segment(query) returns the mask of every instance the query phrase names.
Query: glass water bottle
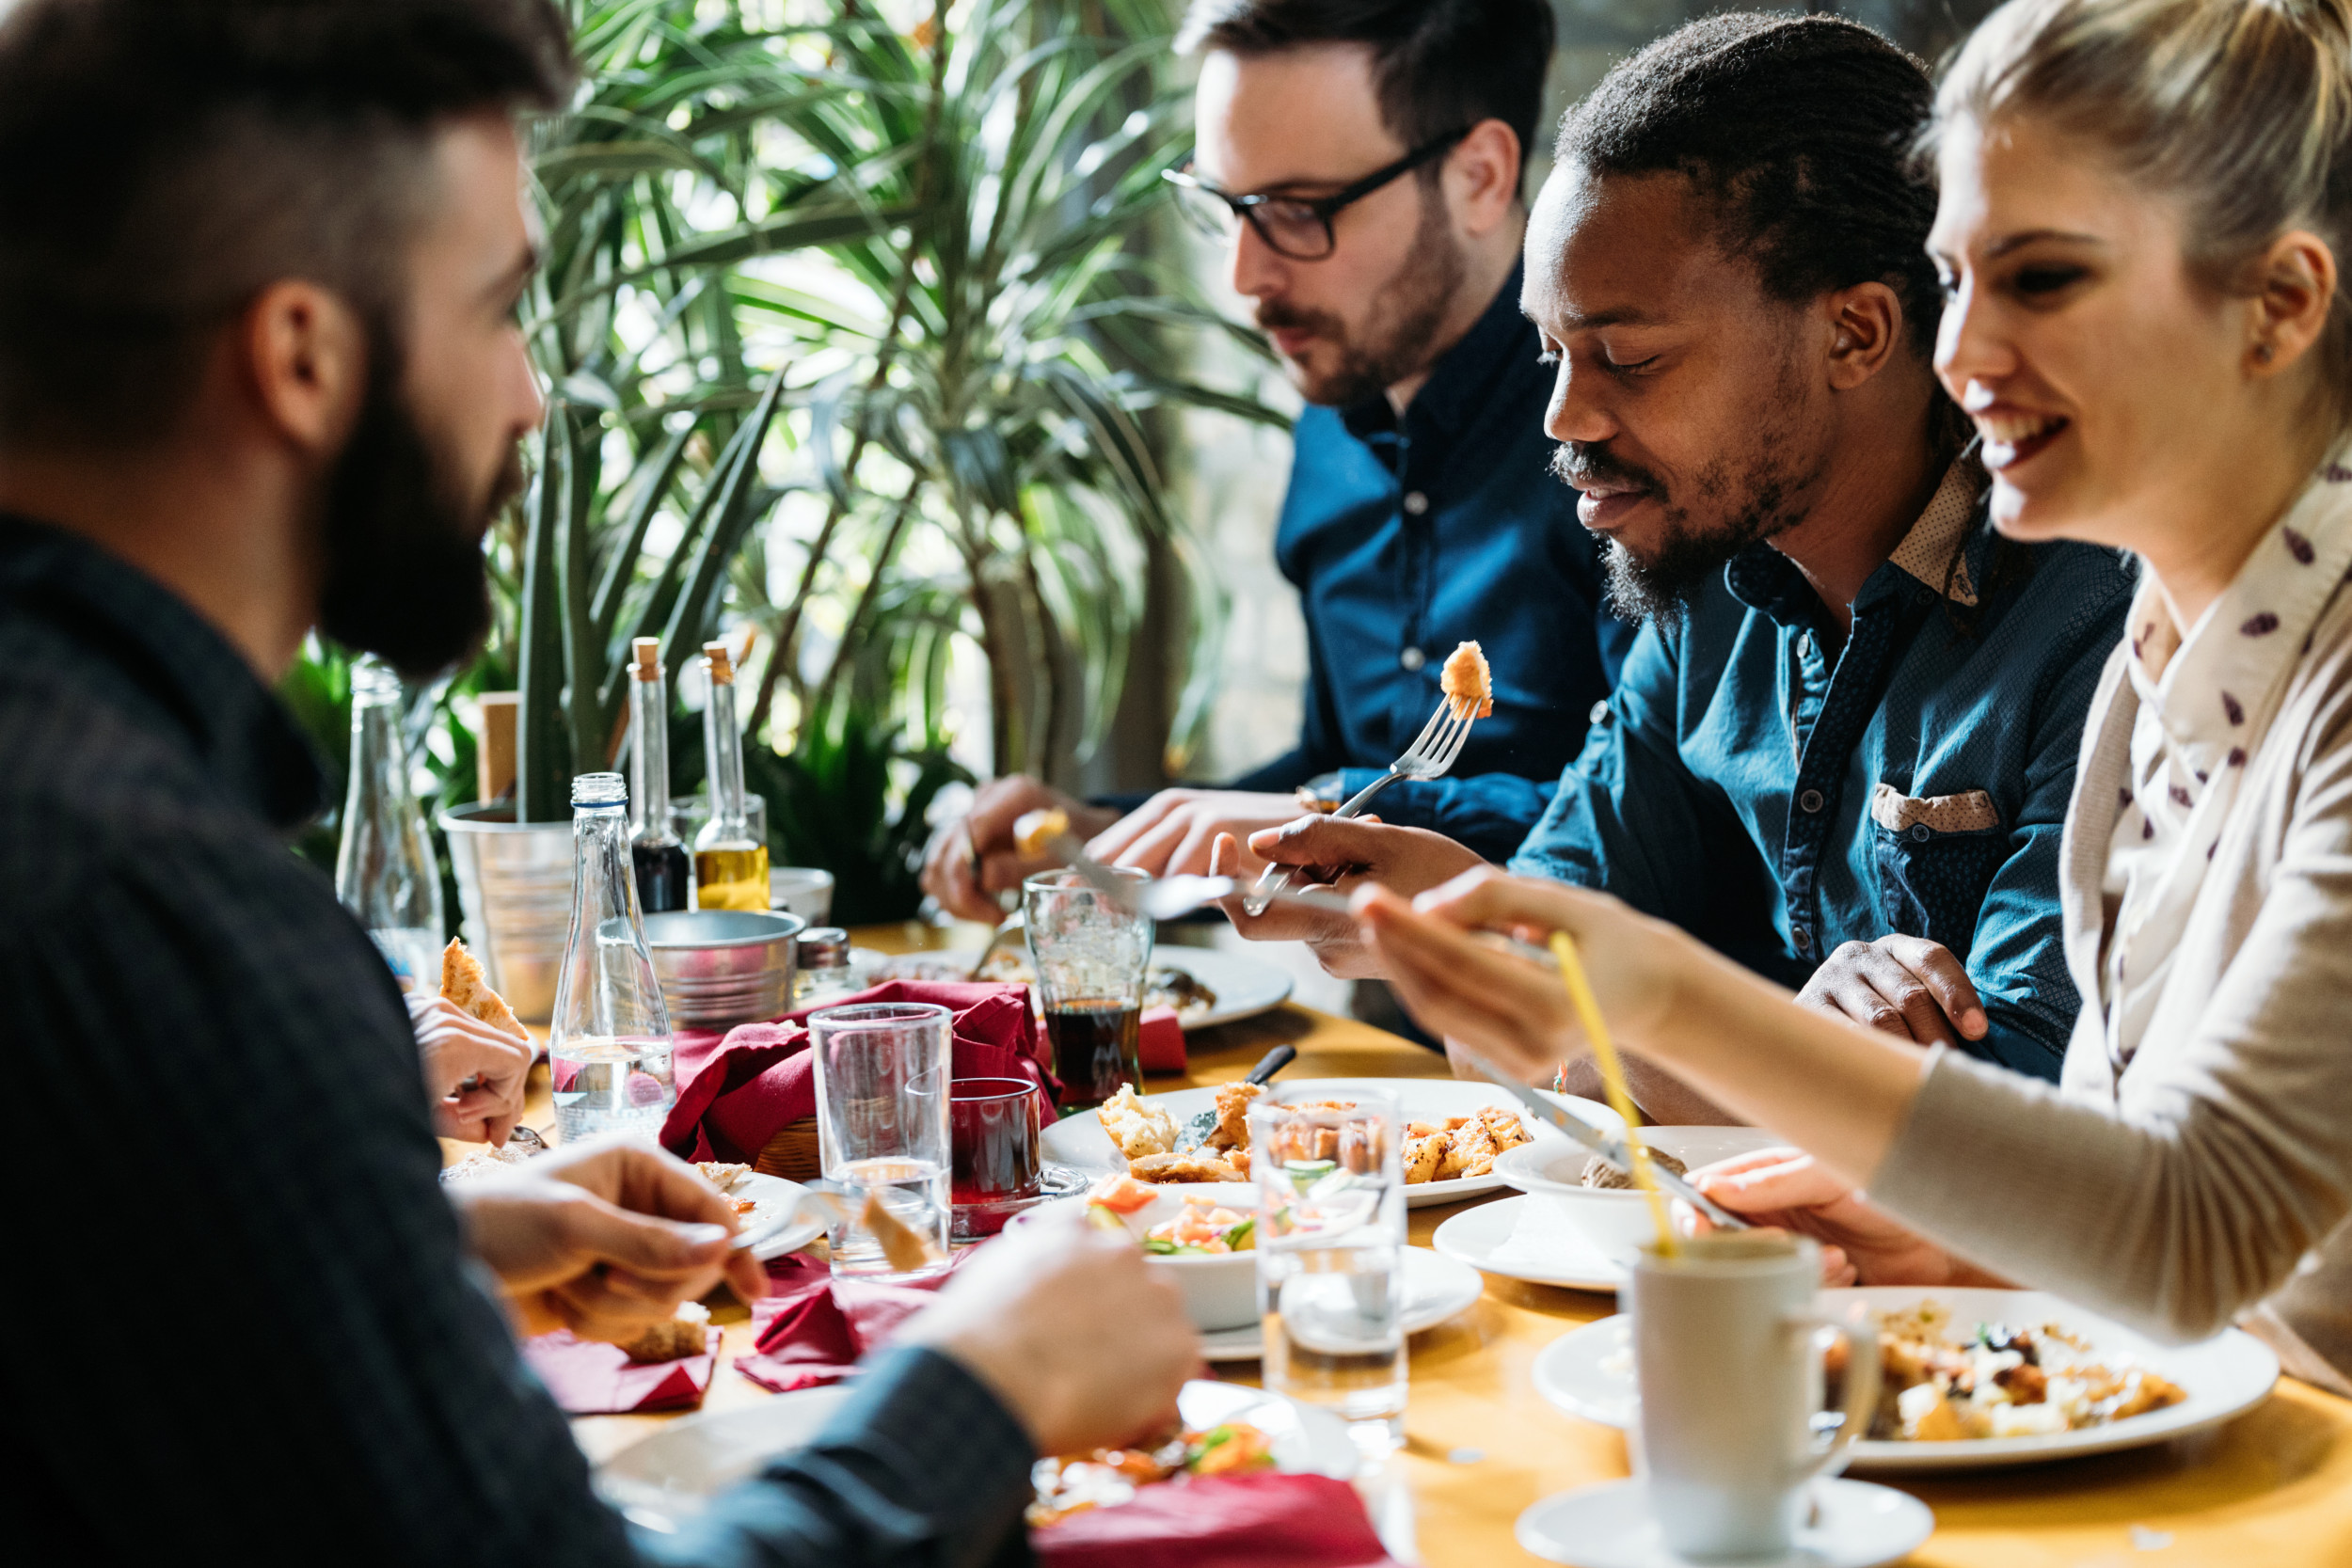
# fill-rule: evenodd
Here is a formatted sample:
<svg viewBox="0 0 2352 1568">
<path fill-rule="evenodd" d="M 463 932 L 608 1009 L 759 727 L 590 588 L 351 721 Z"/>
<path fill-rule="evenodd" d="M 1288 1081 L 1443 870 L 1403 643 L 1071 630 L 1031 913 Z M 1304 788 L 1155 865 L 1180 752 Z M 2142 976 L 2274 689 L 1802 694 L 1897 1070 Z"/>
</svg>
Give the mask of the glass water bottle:
<svg viewBox="0 0 2352 1568">
<path fill-rule="evenodd" d="M 565 1142 L 612 1132 L 647 1137 L 658 1134 L 675 1101 L 670 1022 L 644 939 L 630 855 L 626 787 L 618 772 L 578 774 L 573 783 L 575 860 L 573 913 L 557 985 L 549 1042 L 557 1127 Z"/>
<path fill-rule="evenodd" d="M 694 849 L 695 895 L 697 909 L 768 911 L 771 908 L 767 846 L 751 833 L 746 816 L 740 734 L 737 724 L 733 661 L 724 642 L 709 642 L 704 649 L 710 691 L 704 714 L 709 817 L 696 835 Z"/>
<path fill-rule="evenodd" d="M 372 657 L 362 657 L 351 666 L 352 720 L 349 778 L 335 879 L 337 896 L 369 932 L 405 990 L 437 989 L 444 927 L 439 873 L 421 809 L 409 786 L 408 767 L 401 734 L 401 684 L 395 673 Z"/>
<path fill-rule="evenodd" d="M 644 914 L 681 911 L 689 908 L 691 873 L 688 851 L 671 825 L 667 729 L 669 707 L 658 638 L 634 639 L 630 687 L 631 775 L 631 853 L 637 891 Z"/>
</svg>

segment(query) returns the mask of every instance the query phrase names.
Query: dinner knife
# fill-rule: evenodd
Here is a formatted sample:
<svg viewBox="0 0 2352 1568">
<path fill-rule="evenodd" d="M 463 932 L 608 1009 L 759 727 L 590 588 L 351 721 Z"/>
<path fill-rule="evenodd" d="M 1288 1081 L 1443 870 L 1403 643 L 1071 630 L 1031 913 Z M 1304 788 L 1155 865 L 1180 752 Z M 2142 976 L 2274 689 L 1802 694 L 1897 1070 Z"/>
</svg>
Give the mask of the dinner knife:
<svg viewBox="0 0 2352 1568">
<path fill-rule="evenodd" d="M 1480 1057 L 1455 1047 L 1486 1078 L 1505 1089 L 1542 1119 L 1623 1172 L 1631 1173 L 1631 1153 L 1621 1140 L 1613 1139 L 1593 1124 L 1501 1072 Z M 1719 1227 L 1728 1229 L 1751 1228 L 1750 1222 L 1720 1207 L 1681 1176 L 1651 1161 L 1650 1170 L 1661 1189 L 1687 1202 Z"/>
</svg>

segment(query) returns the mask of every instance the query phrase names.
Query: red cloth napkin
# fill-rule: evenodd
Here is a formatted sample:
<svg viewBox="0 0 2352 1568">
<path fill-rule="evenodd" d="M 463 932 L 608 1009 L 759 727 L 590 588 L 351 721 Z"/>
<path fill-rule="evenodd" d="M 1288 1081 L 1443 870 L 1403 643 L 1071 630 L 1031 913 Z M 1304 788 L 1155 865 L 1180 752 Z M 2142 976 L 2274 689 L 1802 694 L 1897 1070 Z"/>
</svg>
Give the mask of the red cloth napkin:
<svg viewBox="0 0 2352 1568">
<path fill-rule="evenodd" d="M 566 1329 L 529 1338 L 521 1346 L 522 1356 L 564 1412 L 575 1415 L 664 1411 L 699 1405 L 710 1383 L 723 1336 L 720 1328 L 707 1329 L 705 1354 L 665 1363 L 637 1364 L 618 1345 L 579 1338 Z"/>
<path fill-rule="evenodd" d="M 1139 1026 L 1139 1055 L 1141 1068 L 1148 1073 L 1168 1073 L 1184 1071 L 1187 1063 L 1184 1035 L 1174 1007 L 1161 1006 L 1145 1010 L 1141 1015 Z"/>
<path fill-rule="evenodd" d="M 1348 1483 L 1325 1476 L 1258 1473 L 1194 1479 L 1181 1483 L 1145 1486 L 1128 1503 L 1082 1513 L 1029 1535 L 1033 1550 L 1042 1568 L 1397 1568 L 1381 1544 L 1359 1496 Z"/>
<path fill-rule="evenodd" d="M 804 1024 L 810 1007 L 767 1022 L 742 1024 L 725 1033 L 682 1029 L 674 1035 L 673 1067 L 679 1095 L 660 1134 L 663 1145 L 686 1159 L 753 1163 L 779 1129 L 816 1113 L 814 1076 Z M 1025 985 L 891 981 L 820 1006 L 885 1002 L 926 1003 L 946 1006 L 953 1012 L 951 1076 L 1024 1078 L 1039 1086 L 1041 1117 L 1050 1124 L 1059 1085 L 1047 1068 L 1050 1057 L 1033 1019 Z"/>
<path fill-rule="evenodd" d="M 864 1355 L 887 1340 L 904 1320 L 930 1303 L 935 1291 L 954 1271 L 916 1284 L 886 1284 L 832 1278 L 829 1263 L 793 1254 L 768 1264 L 771 1293 L 752 1307 L 756 1351 L 736 1358 L 737 1369 L 762 1386 L 780 1393 L 830 1384 L 851 1375 Z M 971 1248 L 956 1256 L 957 1266 L 977 1249 Z"/>
</svg>

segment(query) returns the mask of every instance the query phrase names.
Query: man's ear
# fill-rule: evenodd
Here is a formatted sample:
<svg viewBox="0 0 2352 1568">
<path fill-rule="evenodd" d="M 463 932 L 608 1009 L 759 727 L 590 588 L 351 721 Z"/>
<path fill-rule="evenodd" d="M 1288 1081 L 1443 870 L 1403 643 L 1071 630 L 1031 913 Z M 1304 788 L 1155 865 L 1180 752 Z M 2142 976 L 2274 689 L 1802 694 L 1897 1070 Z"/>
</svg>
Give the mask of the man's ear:
<svg viewBox="0 0 2352 1568">
<path fill-rule="evenodd" d="M 1477 123 L 1443 161 L 1443 182 L 1454 218 L 1471 238 L 1482 238 L 1508 216 L 1518 195 L 1522 153 L 1517 135 L 1501 119 L 1489 119 Z"/>
<path fill-rule="evenodd" d="M 1824 301 L 1830 338 L 1826 363 L 1829 385 L 1835 390 L 1851 390 L 1874 376 L 1900 349 L 1905 326 L 1900 298 L 1884 283 L 1870 281 L 1832 293 Z"/>
<path fill-rule="evenodd" d="M 356 421 L 364 395 L 368 344 L 358 314 L 337 293 L 309 281 L 291 279 L 270 284 L 240 317 L 236 336 L 260 415 L 291 447 L 323 460 L 341 447 Z"/>
</svg>

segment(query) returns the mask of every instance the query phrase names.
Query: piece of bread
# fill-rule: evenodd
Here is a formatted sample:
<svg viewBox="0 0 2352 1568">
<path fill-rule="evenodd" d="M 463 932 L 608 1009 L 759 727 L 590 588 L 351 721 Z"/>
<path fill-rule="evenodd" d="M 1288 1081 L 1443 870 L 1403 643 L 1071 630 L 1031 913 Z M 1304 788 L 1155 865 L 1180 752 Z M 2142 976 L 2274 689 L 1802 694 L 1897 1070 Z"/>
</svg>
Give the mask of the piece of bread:
<svg viewBox="0 0 2352 1568">
<path fill-rule="evenodd" d="M 529 1040 L 528 1032 L 505 1002 L 487 983 L 482 967 L 460 940 L 453 938 L 444 950 L 440 995 L 470 1016 L 517 1038 Z"/>
<path fill-rule="evenodd" d="M 651 1325 L 636 1338 L 621 1346 L 633 1363 L 656 1363 L 673 1361 L 704 1354 L 707 1345 L 708 1309 L 696 1301 L 680 1304 L 676 1316 Z"/>
</svg>

